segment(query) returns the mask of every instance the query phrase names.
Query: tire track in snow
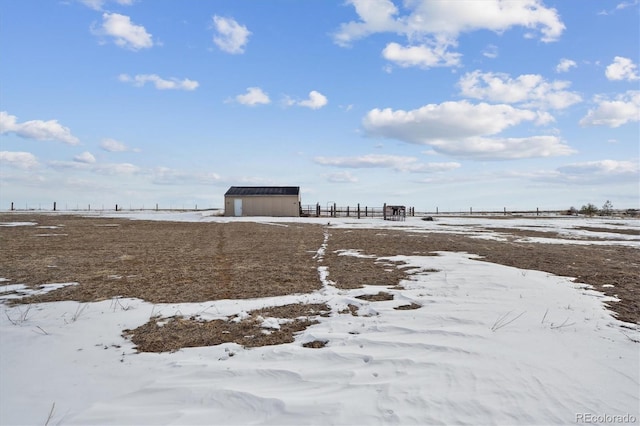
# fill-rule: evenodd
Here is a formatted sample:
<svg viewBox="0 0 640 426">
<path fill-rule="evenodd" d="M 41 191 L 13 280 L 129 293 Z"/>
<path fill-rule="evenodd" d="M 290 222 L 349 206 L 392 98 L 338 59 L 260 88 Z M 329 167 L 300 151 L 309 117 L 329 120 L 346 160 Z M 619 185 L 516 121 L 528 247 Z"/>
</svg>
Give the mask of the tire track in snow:
<svg viewBox="0 0 640 426">
<path fill-rule="evenodd" d="M 335 291 L 337 290 L 333 284 L 335 283 L 328 279 L 329 273 L 328 266 L 322 265 L 330 237 L 330 233 L 328 227 L 325 227 L 324 232 L 324 237 L 323 242 L 319 248 L 314 256 L 315 259 L 317 259 L 319 265 L 317 269 L 319 277 L 323 287 L 321 291 L 323 294 L 327 294 L 327 290 L 331 289 Z"/>
</svg>

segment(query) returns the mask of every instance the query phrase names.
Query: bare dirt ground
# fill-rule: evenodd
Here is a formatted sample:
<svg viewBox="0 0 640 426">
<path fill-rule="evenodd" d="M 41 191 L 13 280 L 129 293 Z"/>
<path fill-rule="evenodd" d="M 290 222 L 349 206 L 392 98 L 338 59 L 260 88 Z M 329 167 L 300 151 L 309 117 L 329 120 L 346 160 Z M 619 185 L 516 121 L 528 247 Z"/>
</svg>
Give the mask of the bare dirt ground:
<svg viewBox="0 0 640 426">
<path fill-rule="evenodd" d="M 23 298 L 14 304 L 66 300 L 88 302 L 120 297 L 135 297 L 154 303 L 201 302 L 220 299 L 252 298 L 313 292 L 321 287 L 318 271 L 317 251 L 323 243 L 325 230 L 329 232 L 328 245 L 322 264 L 328 267 L 330 278 L 338 288 L 357 288 L 363 285 L 398 286 L 409 272 L 395 264 L 377 258 L 398 255 L 432 255 L 436 251 L 462 251 L 480 255 L 487 261 L 520 268 L 543 271 L 574 278 L 620 300 L 609 304 L 620 320 L 640 324 L 640 260 L 636 249 L 621 246 L 541 244 L 517 242 L 515 236 L 540 236 L 538 232 L 500 228 L 500 232 L 510 233 L 515 237 L 500 241 L 472 238 L 463 234 L 427 233 L 373 229 L 340 229 L 307 224 L 221 223 L 194 223 L 160 222 L 25 213 L 21 214 L 0 214 L 0 222 L 36 222 L 33 226 L 0 226 L 0 277 L 33 287 L 48 283 L 78 282 L 77 286 L 70 286 L 39 296 Z M 176 350 L 182 347 L 208 345 L 231 341 L 250 347 L 292 341 L 293 334 L 313 323 L 317 316 L 326 314 L 328 307 L 312 305 L 288 305 L 273 312 L 254 311 L 243 321 L 200 321 L 196 318 L 152 318 L 146 325 L 124 332 L 141 350 L 156 351 Z M 293 320 L 281 329 L 268 334 L 262 334 L 258 318 L 267 314 Z M 344 250 L 359 250 L 363 257 L 340 255 Z M 416 309 L 420 306 L 409 306 L 404 309 Z"/>
</svg>

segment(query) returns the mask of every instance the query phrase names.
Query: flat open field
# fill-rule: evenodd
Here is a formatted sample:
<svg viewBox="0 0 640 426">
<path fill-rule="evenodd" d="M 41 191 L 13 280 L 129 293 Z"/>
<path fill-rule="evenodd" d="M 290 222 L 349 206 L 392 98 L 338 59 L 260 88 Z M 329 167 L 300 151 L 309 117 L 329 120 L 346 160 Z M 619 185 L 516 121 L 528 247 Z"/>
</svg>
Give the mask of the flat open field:
<svg viewBox="0 0 640 426">
<path fill-rule="evenodd" d="M 606 416 L 601 423 L 637 422 L 640 387 L 640 295 L 640 222 L 626 219 L 438 217 L 432 222 L 409 217 L 405 222 L 388 222 L 380 219 L 222 218 L 205 212 L 167 213 L 56 214 L 0 213 L 0 424 L 568 424 L 589 416 Z"/>
<path fill-rule="evenodd" d="M 38 214 L 0 214 L 0 223 L 31 222 L 37 225 L 1 227 L 0 276 L 30 286 L 52 283 L 77 282 L 77 286 L 68 287 L 20 302 L 68 300 L 88 302 L 120 297 L 134 297 L 155 303 L 201 302 L 219 299 L 243 299 L 312 292 L 321 288 L 314 254 L 322 244 L 326 220 L 316 219 L 317 224 L 303 222 L 282 226 L 257 222 L 171 222 Z M 444 218 L 430 228 L 392 227 L 381 232 L 379 228 L 361 229 L 330 227 L 324 261 L 337 288 L 356 288 L 365 285 L 394 286 L 407 277 L 402 269 L 390 268 L 377 258 L 401 255 L 426 255 L 438 251 L 453 251 L 477 254 L 487 261 L 522 269 L 543 271 L 572 278 L 620 300 L 608 304 L 621 320 L 640 324 L 640 251 L 631 244 L 640 245 L 640 230 L 616 226 L 578 226 L 579 235 L 563 235 L 561 230 L 537 230 L 534 218 L 528 227 L 505 227 L 509 219 L 493 219 L 481 226 L 459 223 L 437 229 Z M 552 244 L 527 241 L 536 237 L 566 240 Z M 340 256 L 340 251 L 358 250 L 369 257 Z M 500 238 L 477 238 L 494 233 Z"/>
</svg>

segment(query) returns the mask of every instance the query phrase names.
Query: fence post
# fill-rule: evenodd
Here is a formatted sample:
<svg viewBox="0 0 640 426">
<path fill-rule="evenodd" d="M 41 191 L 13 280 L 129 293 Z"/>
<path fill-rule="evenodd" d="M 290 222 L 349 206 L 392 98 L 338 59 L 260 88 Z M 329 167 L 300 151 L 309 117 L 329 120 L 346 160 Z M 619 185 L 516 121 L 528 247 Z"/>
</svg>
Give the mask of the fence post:
<svg viewBox="0 0 640 426">
<path fill-rule="evenodd" d="M 470 214 L 472 214 L 472 207 L 470 207 Z"/>
<path fill-rule="evenodd" d="M 504 208 L 504 215 L 506 216 L 507 215 L 506 208 L 505 206 Z"/>
<path fill-rule="evenodd" d="M 358 203 L 357 206 L 357 218 L 360 219 L 361 217 L 360 203 Z"/>
<path fill-rule="evenodd" d="M 56 211 L 56 203 L 54 200 L 53 205 L 53 211 Z"/>
<path fill-rule="evenodd" d="M 116 213 L 118 210 L 118 206 L 116 203 L 115 208 Z"/>
<path fill-rule="evenodd" d="M 384 203 L 383 206 L 383 220 L 386 220 L 386 203 Z"/>
<path fill-rule="evenodd" d="M 334 203 L 333 206 L 333 213 L 332 217 L 337 217 L 337 210 L 336 203 Z"/>
<path fill-rule="evenodd" d="M 349 206 L 347 206 L 346 215 L 348 218 L 350 215 L 350 210 Z"/>
<path fill-rule="evenodd" d="M 536 215 L 539 216 L 539 209 L 537 206 L 536 211 Z"/>
<path fill-rule="evenodd" d="M 14 211 L 14 202 L 11 202 L 11 211 Z"/>
</svg>

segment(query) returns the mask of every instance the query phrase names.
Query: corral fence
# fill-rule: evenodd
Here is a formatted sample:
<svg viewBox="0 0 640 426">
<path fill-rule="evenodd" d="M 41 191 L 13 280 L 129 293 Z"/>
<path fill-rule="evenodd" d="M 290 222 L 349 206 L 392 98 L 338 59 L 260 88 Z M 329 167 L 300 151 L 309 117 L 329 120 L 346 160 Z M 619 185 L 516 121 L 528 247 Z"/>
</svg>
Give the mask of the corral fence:
<svg viewBox="0 0 640 426">
<path fill-rule="evenodd" d="M 301 216 L 306 217 L 341 217 L 368 218 L 381 218 L 387 220 L 403 220 L 408 216 L 415 216 L 415 208 L 402 206 L 390 205 L 385 204 L 381 207 L 362 206 L 358 204 L 355 206 L 339 206 L 334 203 L 327 203 L 325 206 L 318 203 L 314 205 L 301 205 L 300 210 Z"/>
</svg>

